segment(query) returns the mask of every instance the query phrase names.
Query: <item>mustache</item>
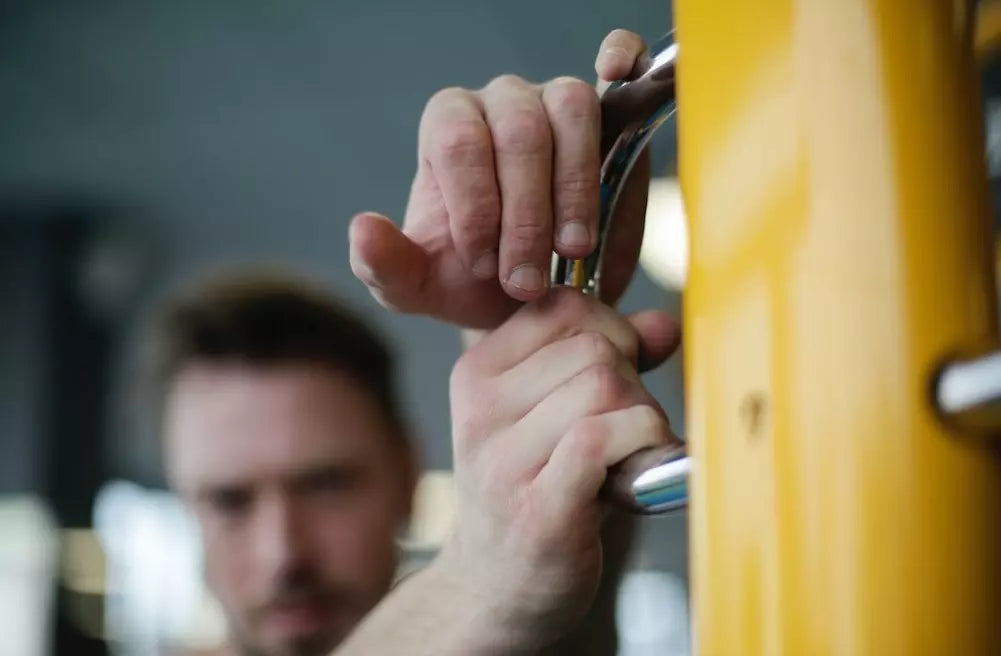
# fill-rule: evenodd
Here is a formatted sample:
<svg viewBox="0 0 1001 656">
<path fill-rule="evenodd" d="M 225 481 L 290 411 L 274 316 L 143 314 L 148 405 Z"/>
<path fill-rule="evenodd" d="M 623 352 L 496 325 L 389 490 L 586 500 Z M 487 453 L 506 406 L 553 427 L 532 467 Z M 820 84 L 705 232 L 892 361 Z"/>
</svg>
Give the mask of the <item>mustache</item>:
<svg viewBox="0 0 1001 656">
<path fill-rule="evenodd" d="M 318 604 L 329 607 L 337 607 L 364 610 L 368 609 L 364 601 L 357 593 L 345 586 L 333 582 L 320 580 L 317 575 L 306 572 L 293 572 L 279 580 L 263 602 L 258 605 L 255 614 L 262 615 L 272 611 L 303 604 Z"/>
</svg>

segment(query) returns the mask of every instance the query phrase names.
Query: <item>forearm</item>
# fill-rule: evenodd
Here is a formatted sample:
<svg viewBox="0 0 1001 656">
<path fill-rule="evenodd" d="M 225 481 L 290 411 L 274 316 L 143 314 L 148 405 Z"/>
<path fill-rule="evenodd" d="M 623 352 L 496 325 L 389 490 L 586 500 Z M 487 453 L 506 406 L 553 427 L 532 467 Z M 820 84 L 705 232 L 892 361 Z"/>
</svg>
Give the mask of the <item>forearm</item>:
<svg viewBox="0 0 1001 656">
<path fill-rule="evenodd" d="M 531 654 L 536 652 L 519 643 L 513 631 L 505 631 L 503 620 L 490 609 L 489 591 L 471 591 L 438 559 L 426 568 L 403 581 L 372 611 L 336 651 L 334 656 L 367 656 L 373 654 L 386 654 L 497 656 L 512 654 Z"/>
<path fill-rule="evenodd" d="M 600 585 L 595 599 L 588 613 L 576 628 L 544 652 L 545 656 L 612 656 L 618 652 L 618 637 L 616 621 L 616 602 L 623 575 L 627 568 L 630 553 L 637 536 L 638 523 L 636 517 L 615 512 L 609 515 L 602 529 L 603 569 Z"/>
</svg>

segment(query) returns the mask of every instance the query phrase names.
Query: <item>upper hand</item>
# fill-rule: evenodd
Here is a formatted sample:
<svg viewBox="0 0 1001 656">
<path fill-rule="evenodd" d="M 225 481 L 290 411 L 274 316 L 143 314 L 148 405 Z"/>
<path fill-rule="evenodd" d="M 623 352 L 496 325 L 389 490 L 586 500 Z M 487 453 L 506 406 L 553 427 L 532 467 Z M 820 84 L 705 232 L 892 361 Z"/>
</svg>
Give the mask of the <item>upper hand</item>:
<svg viewBox="0 0 1001 656">
<path fill-rule="evenodd" d="M 514 76 L 501 76 L 477 92 L 455 88 L 439 91 L 428 103 L 420 124 L 417 168 L 401 232 L 388 218 L 372 213 L 357 214 L 350 227 L 350 257 L 353 271 L 383 305 L 402 312 L 423 314 L 467 328 L 494 329 L 524 302 L 542 297 L 548 285 L 552 251 L 569 258 L 583 257 L 595 248 L 599 199 L 600 149 L 600 109 L 597 91 L 579 79 L 559 78 L 538 86 Z M 619 201 L 609 241 L 603 280 L 604 300 L 613 305 L 624 290 L 635 269 L 641 243 L 649 172 L 646 156 L 637 165 Z M 605 38 L 594 66 L 603 84 L 627 77 L 646 46 L 637 35 L 618 29 Z"/>
</svg>

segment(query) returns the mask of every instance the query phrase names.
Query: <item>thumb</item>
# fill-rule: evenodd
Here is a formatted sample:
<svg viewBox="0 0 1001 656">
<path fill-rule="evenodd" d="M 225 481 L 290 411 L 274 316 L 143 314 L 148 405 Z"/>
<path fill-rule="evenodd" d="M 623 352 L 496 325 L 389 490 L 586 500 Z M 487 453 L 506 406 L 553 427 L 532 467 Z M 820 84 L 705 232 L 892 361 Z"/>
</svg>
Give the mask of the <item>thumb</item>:
<svg viewBox="0 0 1001 656">
<path fill-rule="evenodd" d="M 598 76 L 597 90 L 599 94 L 604 92 L 613 81 L 630 78 L 638 59 L 645 53 L 646 47 L 644 40 L 638 34 L 622 29 L 616 29 L 609 33 L 602 42 L 595 60 L 595 71 Z"/>
<path fill-rule="evenodd" d="M 420 307 L 430 269 L 430 257 L 424 249 L 412 241 L 387 217 L 371 212 L 365 212 L 354 216 L 349 227 L 349 260 L 354 275 L 367 286 L 370 292 L 383 306 L 401 312 L 408 312 Z"/>
<path fill-rule="evenodd" d="M 640 372 L 648 371 L 658 366 L 676 351 L 681 341 L 681 331 L 678 321 L 660 310 L 646 310 L 626 317 L 634 328 L 639 338 L 639 347 L 638 368 Z"/>
</svg>

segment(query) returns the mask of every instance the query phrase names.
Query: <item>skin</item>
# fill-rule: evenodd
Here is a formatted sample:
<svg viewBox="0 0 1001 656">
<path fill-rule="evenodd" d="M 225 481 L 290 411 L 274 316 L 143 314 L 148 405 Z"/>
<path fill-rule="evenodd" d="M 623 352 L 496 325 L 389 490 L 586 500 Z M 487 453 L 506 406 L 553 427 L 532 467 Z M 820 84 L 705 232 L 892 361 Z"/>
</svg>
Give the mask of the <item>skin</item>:
<svg viewBox="0 0 1001 656">
<path fill-rule="evenodd" d="M 421 121 L 416 172 L 402 229 L 385 217 L 367 211 L 355 216 L 349 230 L 352 270 L 383 306 L 400 312 L 421 314 L 464 327 L 468 349 L 453 370 L 451 390 L 455 470 L 459 501 L 454 534 L 430 567 L 399 586 L 360 626 L 339 653 L 503 654 L 540 652 L 580 623 L 595 596 L 603 566 L 601 487 L 608 468 L 638 449 L 675 440 L 664 413 L 643 388 L 636 372 L 661 363 L 680 340 L 676 322 L 659 312 L 646 312 L 626 319 L 612 310 L 636 268 L 650 172 L 648 159 L 638 163 L 621 197 L 607 246 L 603 304 L 572 290 L 549 290 L 546 279 L 552 250 L 568 257 L 581 257 L 595 248 L 601 134 L 598 94 L 587 83 L 563 77 L 538 86 L 514 76 L 502 76 L 480 90 L 446 89 L 430 99 Z M 645 46 L 637 35 L 619 29 L 605 37 L 595 64 L 600 88 L 629 74 Z"/>
<path fill-rule="evenodd" d="M 346 374 L 322 366 L 292 363 L 267 367 L 243 366 L 231 363 L 190 362 L 175 379 L 166 406 L 166 447 L 171 484 L 194 510 L 202 532 L 206 581 L 227 612 L 235 648 L 244 653 L 272 656 L 308 656 L 330 652 L 390 588 L 396 566 L 395 537 L 408 515 L 414 473 L 403 440 L 381 417 L 378 404 Z"/>
<path fill-rule="evenodd" d="M 605 509 L 599 494 L 608 468 L 636 450 L 676 441 L 662 410 L 644 388 L 636 370 L 641 358 L 653 364 L 664 359 L 674 346 L 672 322 L 660 312 L 649 312 L 626 319 L 606 306 L 573 290 L 559 289 L 520 309 L 509 321 L 477 343 L 461 357 L 452 373 L 453 445 L 458 504 L 454 533 L 430 568 L 405 581 L 365 620 L 339 653 L 484 654 L 540 653 L 580 624 L 596 596 L 603 566 L 602 520 Z"/>
<path fill-rule="evenodd" d="M 402 228 L 383 216 L 367 211 L 354 217 L 349 230 L 351 267 L 379 303 L 398 312 L 422 314 L 470 329 L 495 329 L 524 302 L 540 299 L 546 292 L 552 250 L 568 257 L 583 257 L 596 246 L 600 159 L 600 111 L 597 91 L 584 81 L 561 77 L 538 86 L 510 74 L 496 79 L 480 90 L 452 88 L 440 91 L 429 100 L 421 119 L 418 143 L 418 163 Z M 609 239 L 603 282 L 606 303 L 615 304 L 634 273 L 642 240 L 650 159 L 642 157 L 621 195 Z M 640 36 L 618 29 L 605 37 L 595 63 L 600 90 L 612 80 L 627 77 L 645 46 Z"/>
</svg>

